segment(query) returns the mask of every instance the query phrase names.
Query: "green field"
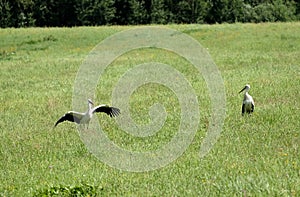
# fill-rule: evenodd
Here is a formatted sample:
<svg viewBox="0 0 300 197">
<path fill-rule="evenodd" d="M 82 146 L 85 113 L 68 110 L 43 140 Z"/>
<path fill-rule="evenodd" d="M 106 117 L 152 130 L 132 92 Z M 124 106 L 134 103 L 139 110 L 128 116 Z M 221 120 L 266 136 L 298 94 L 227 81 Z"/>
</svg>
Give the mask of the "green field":
<svg viewBox="0 0 300 197">
<path fill-rule="evenodd" d="M 226 96 L 226 116 L 221 135 L 209 153 L 203 158 L 199 158 L 199 151 L 207 130 L 211 113 L 210 100 L 205 80 L 189 62 L 169 51 L 153 48 L 133 50 L 121 56 L 109 65 L 98 82 L 94 100 L 95 104 L 106 103 L 111 105 L 111 96 L 115 85 L 123 74 L 137 65 L 149 62 L 161 62 L 172 66 L 185 76 L 195 91 L 199 103 L 200 119 L 197 132 L 191 144 L 182 156 L 165 167 L 147 172 L 129 172 L 113 168 L 101 162 L 87 150 L 86 146 L 82 141 L 76 125 L 66 122 L 53 129 L 53 125 L 62 114 L 72 109 L 73 84 L 79 68 L 91 50 L 100 42 L 112 34 L 135 27 L 128 26 L 56 28 L 0 29 L 0 160 L 0 196 L 28 196 L 45 194 L 54 191 L 61 195 L 82 191 L 83 196 L 227 196 L 300 196 L 300 52 L 300 22 L 292 23 L 241 24 L 204 25 L 170 25 L 166 27 L 185 33 L 198 41 L 210 54 L 220 71 L 224 81 Z M 158 149 L 169 142 L 176 133 L 180 119 L 180 108 L 176 95 L 166 87 L 155 83 L 149 83 L 139 88 L 133 93 L 129 102 L 133 119 L 139 124 L 149 124 L 149 106 L 157 102 L 161 103 L 166 109 L 167 117 L 164 127 L 152 136 L 143 138 L 132 136 L 120 129 L 114 120 L 103 114 L 97 116 L 106 135 L 119 146 L 130 151 L 150 151 Z M 241 104 L 243 95 L 238 93 L 248 82 L 251 86 L 250 94 L 254 97 L 256 106 L 254 114 L 250 117 L 241 117 Z M 82 106 L 86 106 L 85 99 Z"/>
</svg>

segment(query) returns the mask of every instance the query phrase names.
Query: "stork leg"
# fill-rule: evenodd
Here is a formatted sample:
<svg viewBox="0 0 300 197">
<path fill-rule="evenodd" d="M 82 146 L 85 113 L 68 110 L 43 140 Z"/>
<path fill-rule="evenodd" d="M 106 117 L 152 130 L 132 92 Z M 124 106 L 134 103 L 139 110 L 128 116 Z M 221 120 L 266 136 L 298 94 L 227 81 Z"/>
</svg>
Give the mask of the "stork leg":
<svg viewBox="0 0 300 197">
<path fill-rule="evenodd" d="M 86 130 L 86 125 L 84 124 L 80 124 L 79 123 L 78 128 L 83 131 Z"/>
</svg>

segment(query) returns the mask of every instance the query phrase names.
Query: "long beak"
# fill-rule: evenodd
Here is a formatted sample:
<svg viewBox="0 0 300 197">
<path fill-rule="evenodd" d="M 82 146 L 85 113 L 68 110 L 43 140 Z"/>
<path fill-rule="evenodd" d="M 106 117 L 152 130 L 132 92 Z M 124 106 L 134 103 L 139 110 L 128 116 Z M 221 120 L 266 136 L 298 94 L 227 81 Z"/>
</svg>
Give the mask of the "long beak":
<svg viewBox="0 0 300 197">
<path fill-rule="evenodd" d="M 243 92 L 246 88 L 246 86 L 239 92 L 239 93 Z"/>
</svg>

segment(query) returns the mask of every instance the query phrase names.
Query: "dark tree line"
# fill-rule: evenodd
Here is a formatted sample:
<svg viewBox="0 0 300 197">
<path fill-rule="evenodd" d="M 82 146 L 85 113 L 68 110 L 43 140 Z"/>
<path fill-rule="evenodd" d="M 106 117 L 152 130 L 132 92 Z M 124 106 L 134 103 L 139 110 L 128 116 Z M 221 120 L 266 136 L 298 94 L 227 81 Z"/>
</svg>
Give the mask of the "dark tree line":
<svg viewBox="0 0 300 197">
<path fill-rule="evenodd" d="M 300 1 L 292 0 L 0 0 L 0 27 L 25 27 L 38 26 L 42 27 L 47 26 L 65 26 L 114 25 L 151 24 L 184 23 L 214 23 L 255 22 L 295 21 L 300 19 Z"/>
</svg>

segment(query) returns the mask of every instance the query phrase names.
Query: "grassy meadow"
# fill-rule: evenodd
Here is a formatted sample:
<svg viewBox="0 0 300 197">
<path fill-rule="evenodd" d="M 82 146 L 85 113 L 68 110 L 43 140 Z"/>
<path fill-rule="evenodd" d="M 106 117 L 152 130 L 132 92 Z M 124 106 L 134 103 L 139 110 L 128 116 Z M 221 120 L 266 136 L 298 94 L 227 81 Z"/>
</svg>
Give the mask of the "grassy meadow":
<svg viewBox="0 0 300 197">
<path fill-rule="evenodd" d="M 170 25 L 166 27 L 183 32 L 197 40 L 209 53 L 221 72 L 224 82 L 226 94 L 226 116 L 222 132 L 217 142 L 205 157 L 199 159 L 199 150 L 208 128 L 211 111 L 209 96 L 205 81 L 192 65 L 184 59 L 171 52 L 153 48 L 134 50 L 122 55 L 108 66 L 98 83 L 94 100 L 95 104 L 105 103 L 110 104 L 112 91 L 119 78 L 128 70 L 144 62 L 161 62 L 172 66 L 185 76 L 195 91 L 199 102 L 200 118 L 198 130 L 191 144 L 181 157 L 163 168 L 157 170 L 137 173 L 119 170 L 102 163 L 88 151 L 81 139 L 75 124 L 65 122 L 53 129 L 54 124 L 60 116 L 72 108 L 73 85 L 79 68 L 86 57 L 95 46 L 110 35 L 133 27 L 126 26 L 96 27 L 52 28 L 0 29 L 0 184 L 0 196 L 29 196 L 55 193 L 59 196 L 81 191 L 82 196 L 246 196 L 300 196 L 300 48 L 300 22 L 292 23 L 239 24 L 205 25 Z M 139 124 L 149 124 L 149 106 L 157 102 L 163 104 L 168 114 L 164 127 L 152 136 L 145 138 L 131 136 L 119 128 L 114 119 L 102 114 L 95 116 L 100 122 L 107 136 L 119 146 L 130 151 L 149 151 L 158 149 L 169 142 L 176 133 L 180 119 L 180 109 L 176 95 L 166 87 L 156 84 L 145 84 L 133 93 L 129 102 L 133 119 Z M 254 97 L 256 106 L 254 114 L 250 117 L 241 117 L 241 104 L 243 95 L 238 93 L 248 82 L 251 86 L 250 94 Z"/>
</svg>

